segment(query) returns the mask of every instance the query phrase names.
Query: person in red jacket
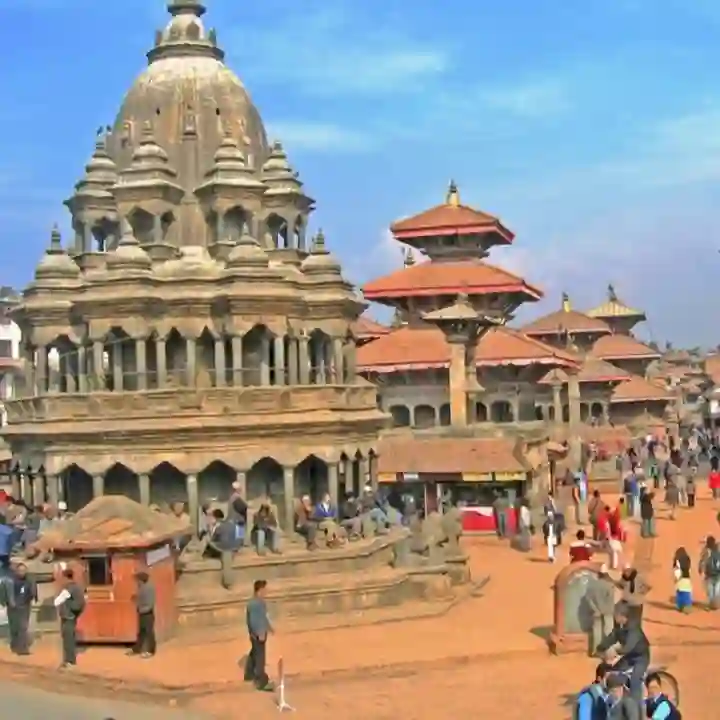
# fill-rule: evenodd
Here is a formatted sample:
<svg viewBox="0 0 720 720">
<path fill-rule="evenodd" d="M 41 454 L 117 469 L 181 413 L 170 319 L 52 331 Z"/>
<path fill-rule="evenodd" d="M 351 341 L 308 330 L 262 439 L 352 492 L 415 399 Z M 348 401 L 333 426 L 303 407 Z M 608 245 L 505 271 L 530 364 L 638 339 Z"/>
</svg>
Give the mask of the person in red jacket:
<svg viewBox="0 0 720 720">
<path fill-rule="evenodd" d="M 711 491 L 714 499 L 720 499 L 720 470 L 716 469 L 712 469 L 709 474 L 708 479 L 708 484 Z"/>
<path fill-rule="evenodd" d="M 592 555 L 596 548 L 593 542 L 587 540 L 584 530 L 581 529 L 576 532 L 576 539 L 569 547 L 570 562 L 573 563 L 591 560 Z"/>
</svg>

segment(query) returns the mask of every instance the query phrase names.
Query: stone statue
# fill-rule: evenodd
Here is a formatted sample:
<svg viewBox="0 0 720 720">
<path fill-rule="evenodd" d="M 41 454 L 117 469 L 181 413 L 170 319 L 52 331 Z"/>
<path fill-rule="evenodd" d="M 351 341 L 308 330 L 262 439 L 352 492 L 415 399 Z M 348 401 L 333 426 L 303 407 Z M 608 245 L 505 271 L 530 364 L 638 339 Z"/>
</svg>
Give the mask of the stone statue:
<svg viewBox="0 0 720 720">
<path fill-rule="evenodd" d="M 393 567 L 401 567 L 435 566 L 444 564 L 447 557 L 460 555 L 459 539 L 462 533 L 461 514 L 457 508 L 451 508 L 448 513 L 442 514 L 433 511 L 422 520 L 416 515 L 410 520 L 409 529 L 409 535 L 396 543 L 394 549 Z"/>
</svg>

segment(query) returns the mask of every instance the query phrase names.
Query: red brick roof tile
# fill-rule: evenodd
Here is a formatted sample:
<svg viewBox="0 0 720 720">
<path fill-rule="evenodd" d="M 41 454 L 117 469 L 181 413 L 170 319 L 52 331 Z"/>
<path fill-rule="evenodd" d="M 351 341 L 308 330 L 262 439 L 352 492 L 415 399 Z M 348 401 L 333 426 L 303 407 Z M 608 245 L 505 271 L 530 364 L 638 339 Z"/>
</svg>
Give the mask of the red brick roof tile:
<svg viewBox="0 0 720 720">
<path fill-rule="evenodd" d="M 600 359 L 592 357 L 586 357 L 582 362 L 578 375 L 579 382 L 607 383 L 616 382 L 621 382 L 632 377 L 630 373 L 615 366 L 610 363 Z M 553 369 L 542 378 L 538 383 L 545 384 L 550 384 L 555 381 L 567 382 L 567 374 L 561 370 L 557 369 Z"/>
<path fill-rule="evenodd" d="M 600 319 L 590 317 L 578 311 L 561 309 L 532 321 L 521 328 L 524 333 L 530 335 L 549 335 L 555 333 L 588 334 L 599 333 L 608 334 L 612 332 L 608 324 Z"/>
<path fill-rule="evenodd" d="M 403 473 L 456 473 L 525 472 L 530 468 L 518 450 L 515 441 L 503 438 L 463 438 L 418 436 L 398 438 L 390 436 L 381 439 L 379 446 L 378 471 L 380 475 Z"/>
<path fill-rule="evenodd" d="M 450 360 L 449 347 L 441 330 L 431 326 L 412 327 L 404 326 L 357 349 L 357 366 L 360 371 L 388 373 L 416 369 L 449 367 Z M 492 329 L 478 341 L 476 356 L 477 366 L 545 364 L 574 367 L 577 361 L 573 355 L 526 336 L 514 329 L 504 327 Z"/>
<path fill-rule="evenodd" d="M 634 376 L 629 379 L 619 384 L 613 391 L 611 398 L 611 403 L 627 403 L 647 401 L 668 401 L 672 400 L 672 394 L 667 390 L 657 384 L 647 380 L 639 376 Z"/>
<path fill-rule="evenodd" d="M 456 295 L 460 290 L 469 296 L 502 293 L 518 293 L 523 295 L 529 300 L 534 301 L 542 298 L 542 291 L 526 283 L 522 278 L 502 269 L 478 260 L 423 262 L 400 270 L 369 282 L 363 288 L 363 293 L 368 300 L 380 300 L 387 298 L 450 295 Z"/>
<path fill-rule="evenodd" d="M 614 334 L 601 337 L 593 344 L 592 353 L 595 357 L 608 360 L 631 359 L 659 359 L 661 355 L 650 347 L 629 336 L 621 334 Z"/>
<path fill-rule="evenodd" d="M 352 329 L 354 336 L 358 339 L 374 339 L 390 332 L 390 328 L 379 323 L 368 316 L 362 315 L 352 325 Z"/>
</svg>

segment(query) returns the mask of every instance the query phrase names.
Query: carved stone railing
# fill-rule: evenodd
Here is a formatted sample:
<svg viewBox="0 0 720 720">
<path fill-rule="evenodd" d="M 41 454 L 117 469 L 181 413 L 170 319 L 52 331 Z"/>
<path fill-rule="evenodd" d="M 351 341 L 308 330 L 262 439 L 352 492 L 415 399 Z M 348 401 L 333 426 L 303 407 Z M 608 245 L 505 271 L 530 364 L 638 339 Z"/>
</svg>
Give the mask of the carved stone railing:
<svg viewBox="0 0 720 720">
<path fill-rule="evenodd" d="M 147 418 L 155 417 L 168 418 L 187 416 L 236 415 L 321 410 L 353 410 L 376 409 L 376 392 L 374 386 L 327 386 L 316 385 L 288 387 L 241 387 L 194 389 L 184 388 L 128 392 L 96 392 L 88 394 L 61 394 L 6 401 L 5 406 L 10 425 L 32 422 L 105 418 L 109 420 L 128 417 Z"/>
</svg>

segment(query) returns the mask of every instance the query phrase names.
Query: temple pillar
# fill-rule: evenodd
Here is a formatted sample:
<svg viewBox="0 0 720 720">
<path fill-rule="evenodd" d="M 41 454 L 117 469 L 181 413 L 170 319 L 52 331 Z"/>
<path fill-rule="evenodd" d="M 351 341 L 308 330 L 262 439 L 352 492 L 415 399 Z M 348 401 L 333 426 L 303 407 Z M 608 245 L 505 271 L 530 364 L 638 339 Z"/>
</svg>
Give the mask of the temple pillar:
<svg viewBox="0 0 720 720">
<path fill-rule="evenodd" d="M 72 353 L 61 356 L 60 361 L 63 368 L 63 374 L 65 378 L 65 387 L 67 393 L 75 393 L 77 389 L 73 363 L 73 357 Z"/>
<path fill-rule="evenodd" d="M 136 367 L 137 389 L 140 390 L 147 390 L 147 347 L 145 338 L 135 340 Z"/>
<path fill-rule="evenodd" d="M 199 495 L 197 476 L 193 474 L 188 474 L 186 477 L 186 489 L 188 500 L 188 513 L 196 535 L 198 534 L 199 524 L 199 514 L 200 510 Z"/>
<path fill-rule="evenodd" d="M 371 486 L 371 466 L 370 457 L 364 457 L 364 456 L 359 459 L 359 487 L 357 490 L 358 494 L 362 493 L 365 486 Z"/>
<path fill-rule="evenodd" d="M 345 373 L 344 362 L 343 338 L 334 338 L 332 342 L 333 344 L 333 374 L 332 383 L 336 385 L 344 384 L 344 377 Z"/>
<path fill-rule="evenodd" d="M 274 339 L 274 373 L 275 385 L 287 385 L 285 349 L 285 344 L 284 337 L 281 336 Z"/>
<path fill-rule="evenodd" d="M 188 387 L 195 387 L 196 383 L 196 361 L 197 357 L 196 348 L 196 338 L 186 338 L 186 365 L 187 363 L 186 382 Z"/>
<path fill-rule="evenodd" d="M 580 434 L 581 428 L 581 420 L 580 403 L 581 397 L 579 380 L 576 373 L 571 373 L 568 377 L 569 429 L 570 462 L 573 472 L 580 470 L 582 463 L 582 439 Z"/>
<path fill-rule="evenodd" d="M 146 506 L 150 505 L 151 492 L 150 489 L 150 476 L 147 474 L 138 474 L 138 483 L 140 500 L 140 504 Z"/>
<path fill-rule="evenodd" d="M 47 502 L 46 491 L 46 477 L 38 473 L 33 476 L 33 486 L 32 490 L 33 500 L 33 506 L 42 505 Z"/>
<path fill-rule="evenodd" d="M 46 346 L 38 346 L 36 350 L 36 371 L 35 375 L 36 387 L 36 394 L 41 395 L 47 393 L 48 383 L 48 373 L 47 350 Z"/>
<path fill-rule="evenodd" d="M 55 509 L 60 499 L 60 477 L 57 475 L 46 475 L 47 496 L 47 500 Z"/>
<path fill-rule="evenodd" d="M 222 212 L 218 211 L 215 218 L 215 224 L 216 242 L 222 242 L 224 239 L 225 227 L 224 216 Z"/>
<path fill-rule="evenodd" d="M 327 463 L 328 481 L 328 490 L 331 499 L 331 503 L 338 509 L 339 497 L 339 481 L 338 464 L 337 462 Z"/>
<path fill-rule="evenodd" d="M 78 347 L 77 355 L 78 371 L 78 386 L 79 392 L 83 394 L 88 392 L 87 371 L 88 371 L 87 364 L 87 351 L 86 346 L 82 345 Z"/>
<path fill-rule="evenodd" d="M 233 380 L 233 385 L 238 387 L 243 386 L 243 340 L 242 336 L 233 336 L 231 342 L 232 348 L 231 352 L 232 358 Z"/>
<path fill-rule="evenodd" d="M 94 475 L 92 479 L 93 493 L 93 499 L 101 497 L 105 494 L 105 479 L 104 475 L 100 474 L 98 475 Z"/>
<path fill-rule="evenodd" d="M 287 363 L 288 367 L 288 384 L 292 386 L 299 384 L 299 374 L 298 345 L 298 339 L 290 336 L 288 344 L 288 359 Z"/>
<path fill-rule="evenodd" d="M 225 341 L 223 337 L 215 340 L 214 347 L 215 382 L 215 387 L 222 387 L 226 385 L 226 370 L 225 347 Z"/>
<path fill-rule="evenodd" d="M 89 253 L 93 252 L 93 239 L 92 226 L 90 222 L 84 222 L 83 225 L 83 253 Z"/>
<path fill-rule="evenodd" d="M 158 244 L 163 242 L 163 238 L 162 217 L 159 215 L 153 215 L 153 241 Z"/>
<path fill-rule="evenodd" d="M 562 386 L 561 382 L 553 382 L 552 386 L 553 402 L 552 404 L 554 417 L 554 424 L 557 429 L 561 428 L 563 424 L 563 407 L 561 394 Z"/>
<path fill-rule="evenodd" d="M 345 382 L 348 384 L 355 384 L 357 377 L 356 352 L 356 344 L 352 341 L 347 341 L 345 344 L 345 365 L 346 373 Z"/>
<path fill-rule="evenodd" d="M 164 388 L 167 383 L 167 365 L 166 342 L 165 338 L 155 338 L 156 352 L 157 388 Z"/>
<path fill-rule="evenodd" d="M 298 340 L 298 349 L 299 361 L 298 365 L 299 373 L 299 384 L 304 385 L 310 384 L 310 370 L 309 347 L 309 337 L 300 337 Z"/>
<path fill-rule="evenodd" d="M 449 342 L 450 354 L 449 385 L 451 416 L 451 425 L 456 428 L 466 427 L 468 424 L 466 380 L 466 353 L 465 344 L 461 342 Z"/>
<path fill-rule="evenodd" d="M 92 345 L 93 380 L 92 389 L 96 391 L 105 389 L 104 353 L 104 346 L 103 341 L 95 340 Z"/>
<path fill-rule="evenodd" d="M 294 519 L 295 509 L 295 467 L 283 467 L 284 494 L 285 525 L 284 530 L 288 537 L 291 539 L 295 531 L 295 523 Z"/>
<path fill-rule="evenodd" d="M 247 472 L 243 470 L 237 470 L 236 473 L 236 482 L 238 483 L 239 487 L 238 491 L 243 498 L 243 499 L 247 499 Z"/>
<path fill-rule="evenodd" d="M 122 391 L 124 387 L 123 347 L 121 342 L 116 342 L 112 349 L 112 363 L 113 381 L 114 391 Z"/>
<path fill-rule="evenodd" d="M 260 375 L 260 385 L 265 386 L 270 385 L 270 345 L 271 339 L 266 335 L 264 335 L 261 341 Z"/>
</svg>

